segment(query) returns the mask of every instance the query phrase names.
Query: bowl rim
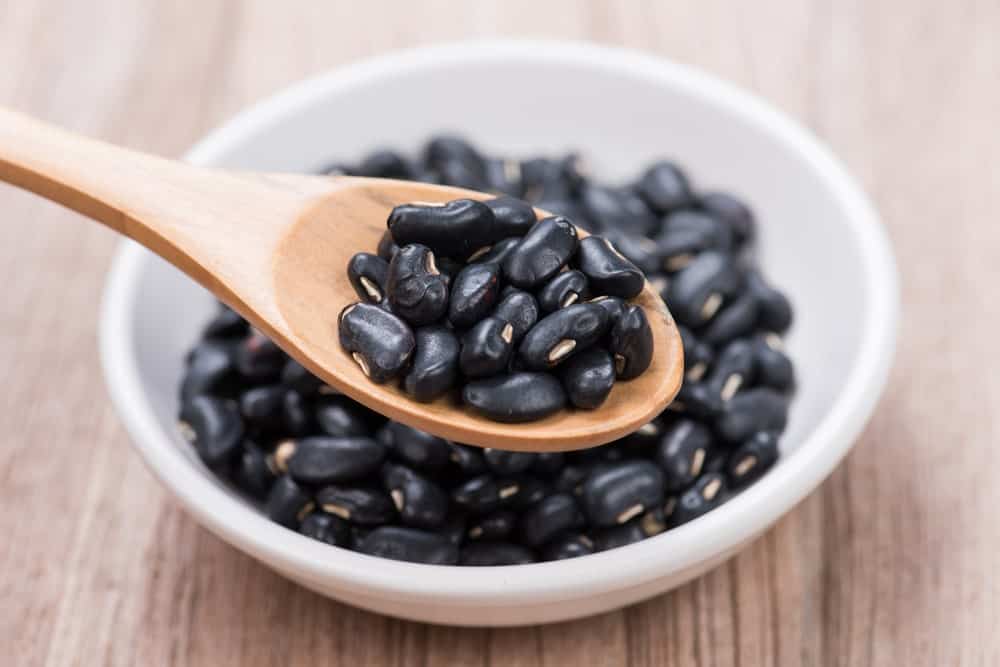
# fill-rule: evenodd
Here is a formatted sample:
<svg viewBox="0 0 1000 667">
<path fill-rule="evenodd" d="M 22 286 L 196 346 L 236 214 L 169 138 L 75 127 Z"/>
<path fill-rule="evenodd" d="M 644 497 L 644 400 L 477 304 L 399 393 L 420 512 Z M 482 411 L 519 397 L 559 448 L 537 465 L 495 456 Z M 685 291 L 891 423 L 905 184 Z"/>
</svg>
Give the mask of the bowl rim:
<svg viewBox="0 0 1000 667">
<path fill-rule="evenodd" d="M 503 61 L 569 64 L 641 76 L 653 85 L 672 87 L 738 114 L 812 166 L 848 213 L 844 229 L 856 237 L 870 300 L 858 319 L 864 344 L 841 392 L 812 432 L 777 467 L 730 502 L 694 521 L 638 543 L 576 559 L 516 566 L 476 568 L 423 565 L 377 558 L 323 544 L 275 524 L 195 470 L 168 433 L 161 429 L 142 385 L 133 350 L 132 316 L 139 276 L 151 255 L 136 243 L 123 240 L 109 271 L 102 300 L 99 337 L 101 360 L 111 398 L 137 450 L 152 472 L 204 526 L 231 544 L 302 581 L 335 582 L 340 589 L 382 597 L 474 604 L 487 600 L 538 604 L 584 597 L 634 586 L 691 569 L 708 559 L 732 551 L 762 532 L 815 488 L 845 456 L 870 417 L 887 382 L 896 342 L 900 306 L 897 270 L 888 238 L 870 201 L 840 161 L 805 128 L 754 95 L 692 67 L 636 51 L 587 43 L 543 40 L 496 40 L 445 44 L 391 52 L 300 81 L 249 107 L 204 137 L 184 157 L 194 164 L 210 164 L 249 136 L 309 107 L 324 97 L 380 77 L 450 65 Z"/>
</svg>

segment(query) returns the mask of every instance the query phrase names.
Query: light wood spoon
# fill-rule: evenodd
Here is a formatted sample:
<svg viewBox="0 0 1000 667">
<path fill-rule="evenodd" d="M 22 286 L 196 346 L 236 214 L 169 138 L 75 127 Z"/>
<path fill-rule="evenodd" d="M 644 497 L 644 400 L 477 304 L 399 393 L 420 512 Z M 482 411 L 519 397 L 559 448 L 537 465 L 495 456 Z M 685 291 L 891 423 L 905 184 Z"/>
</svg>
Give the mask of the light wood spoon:
<svg viewBox="0 0 1000 667">
<path fill-rule="evenodd" d="M 655 340 L 654 362 L 638 379 L 616 385 L 604 406 L 594 411 L 565 411 L 536 422 L 512 425 L 489 421 L 446 399 L 425 405 L 411 400 L 393 384 L 375 385 L 339 345 L 336 319 L 343 306 L 359 300 L 346 277 L 347 262 L 356 251 L 373 251 L 386 228 L 387 215 L 395 205 L 413 201 L 442 202 L 461 197 L 483 199 L 491 196 L 450 187 L 381 179 L 269 173 L 249 173 L 203 168 L 135 152 L 74 134 L 11 111 L 0 109 L 0 179 L 59 203 L 132 238 L 187 273 L 320 378 L 348 396 L 393 419 L 457 442 L 515 450 L 548 451 L 576 449 L 605 443 L 632 432 L 658 415 L 671 401 L 682 383 L 683 355 L 677 328 L 659 296 L 648 285 L 636 301 L 646 309 Z"/>
</svg>

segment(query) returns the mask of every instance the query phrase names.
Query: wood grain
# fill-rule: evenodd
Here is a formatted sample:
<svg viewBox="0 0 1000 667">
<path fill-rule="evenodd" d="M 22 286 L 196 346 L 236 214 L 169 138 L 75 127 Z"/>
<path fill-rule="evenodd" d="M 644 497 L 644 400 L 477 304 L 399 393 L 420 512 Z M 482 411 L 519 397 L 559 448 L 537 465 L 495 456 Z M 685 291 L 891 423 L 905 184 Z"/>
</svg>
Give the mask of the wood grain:
<svg viewBox="0 0 1000 667">
<path fill-rule="evenodd" d="M 760 93 L 804 122 L 833 146 L 872 193 L 890 229 L 903 277 L 904 313 L 898 359 L 888 393 L 856 449 L 826 483 L 767 534 L 725 565 L 669 595 L 597 618 L 535 629 L 459 630 L 390 620 L 327 601 L 279 578 L 202 530 L 169 500 L 132 453 L 104 392 L 95 351 L 96 302 L 115 238 L 21 192 L 0 188 L 0 364 L 6 381 L 0 396 L 0 640 L 6 665 L 302 665 L 329 664 L 372 665 L 993 665 L 1000 664 L 1000 540 L 998 458 L 1000 385 L 994 361 L 1000 305 L 991 295 L 1000 248 L 1000 131 L 1000 6 L 993 0 L 920 1 L 802 0 L 649 2 L 496 0 L 473 3 L 429 2 L 303 3 L 133 0 L 0 2 L 0 103 L 139 149 L 174 155 L 234 111 L 297 78 L 391 48 L 459 38 L 518 36 L 582 38 L 643 48 L 703 67 Z"/>
</svg>

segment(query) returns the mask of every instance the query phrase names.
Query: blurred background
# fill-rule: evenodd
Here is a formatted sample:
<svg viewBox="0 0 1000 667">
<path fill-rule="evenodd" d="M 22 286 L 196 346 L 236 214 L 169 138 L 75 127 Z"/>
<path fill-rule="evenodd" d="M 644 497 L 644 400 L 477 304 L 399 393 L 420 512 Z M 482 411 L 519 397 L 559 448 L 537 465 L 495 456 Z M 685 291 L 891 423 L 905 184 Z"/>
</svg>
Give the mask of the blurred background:
<svg viewBox="0 0 1000 667">
<path fill-rule="evenodd" d="M 874 198 L 894 243 L 903 282 L 904 313 L 897 362 L 887 395 L 857 447 L 828 481 L 774 528 L 730 562 L 683 588 L 640 605 L 582 621 L 532 629 L 468 630 L 433 627 L 387 619 L 326 600 L 277 576 L 208 533 L 171 502 L 131 450 L 105 392 L 96 354 L 97 303 L 116 239 L 110 232 L 29 195 L 0 186 L 0 371 L 6 379 L 0 397 L 0 644 L 13 665 L 128 664 L 494 664 L 513 665 L 1000 664 L 1000 587 L 995 576 L 1000 542 L 997 430 L 992 410 L 1000 395 L 991 367 L 1000 312 L 991 295 L 1000 240 L 996 213 L 1000 208 L 1000 2 L 965 0 L 950 3 L 898 0 L 633 1 L 505 0 L 466 2 L 325 2 L 108 0 L 0 2 L 0 104 L 133 148 L 174 157 L 237 111 L 296 80 L 393 49 L 462 39 L 537 37 L 589 40 L 640 49 L 702 68 L 754 92 L 795 117 L 831 145 Z"/>
</svg>

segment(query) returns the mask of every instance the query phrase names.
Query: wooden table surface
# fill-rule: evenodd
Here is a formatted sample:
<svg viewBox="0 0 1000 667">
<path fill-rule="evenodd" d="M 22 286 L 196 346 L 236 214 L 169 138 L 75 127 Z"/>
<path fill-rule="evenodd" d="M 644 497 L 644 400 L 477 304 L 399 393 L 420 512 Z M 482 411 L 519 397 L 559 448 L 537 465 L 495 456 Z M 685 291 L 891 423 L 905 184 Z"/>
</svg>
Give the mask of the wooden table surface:
<svg viewBox="0 0 1000 667">
<path fill-rule="evenodd" d="M 853 453 L 823 486 L 742 554 L 685 587 L 637 606 L 585 620 L 538 628 L 499 630 L 435 627 L 384 618 L 329 601 L 280 578 L 201 528 L 171 501 L 132 452 L 103 387 L 96 351 L 97 302 L 116 238 L 106 230 L 23 193 L 0 186 L 0 435 L 0 662 L 6 665 L 436 665 L 449 663 L 495 665 L 1000 665 L 1000 514 L 997 342 L 1000 302 L 989 294 L 1000 278 L 1000 4 L 995 0 L 942 2 L 847 0 L 629 2 L 513 0 L 481 2 L 328 2 L 110 0 L 33 2 L 0 1 L 0 102 L 87 133 L 172 156 L 240 108 L 303 76 L 394 48 L 460 38 L 511 36 L 580 38 L 644 49 L 702 67 L 759 93 L 812 128 L 841 155 L 876 200 L 894 242 L 903 279 L 904 312 L 897 361 L 886 396 Z"/>
</svg>

